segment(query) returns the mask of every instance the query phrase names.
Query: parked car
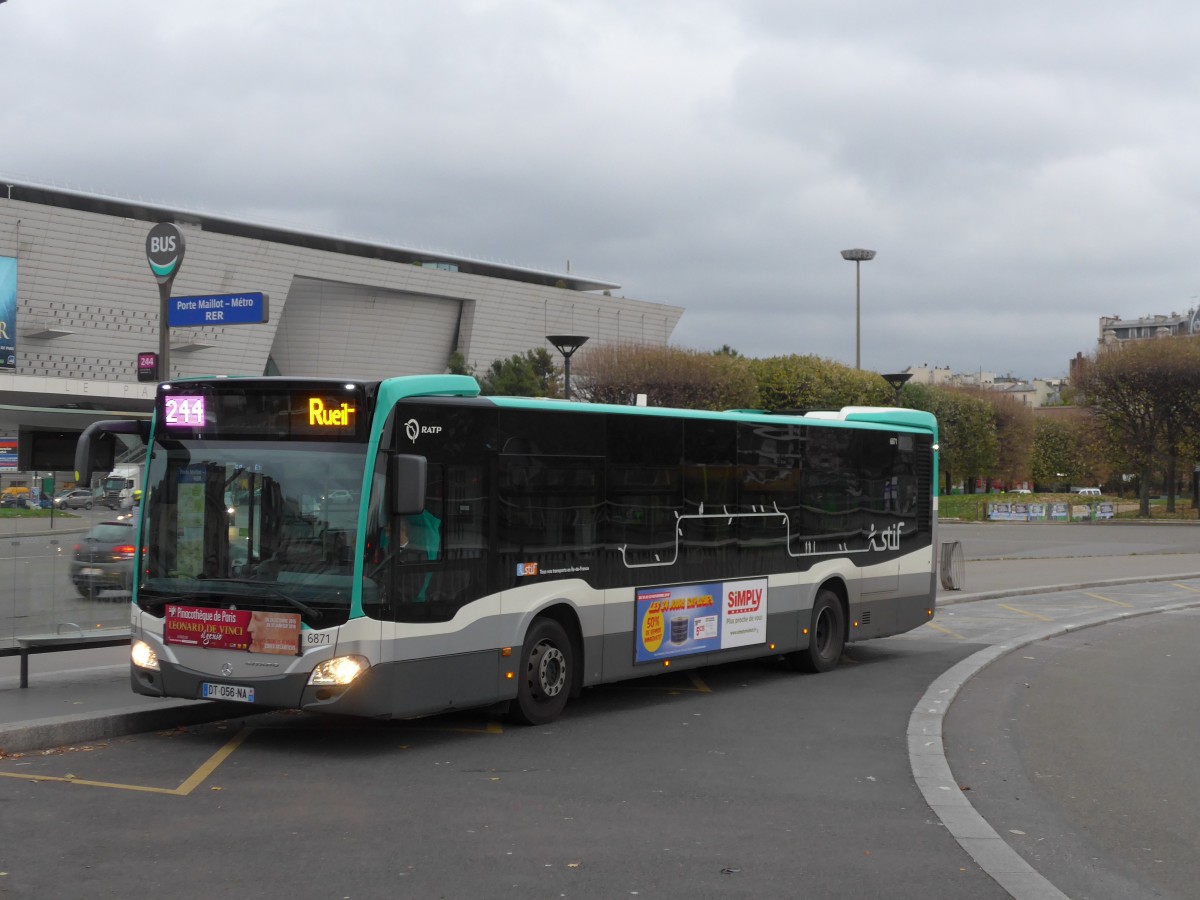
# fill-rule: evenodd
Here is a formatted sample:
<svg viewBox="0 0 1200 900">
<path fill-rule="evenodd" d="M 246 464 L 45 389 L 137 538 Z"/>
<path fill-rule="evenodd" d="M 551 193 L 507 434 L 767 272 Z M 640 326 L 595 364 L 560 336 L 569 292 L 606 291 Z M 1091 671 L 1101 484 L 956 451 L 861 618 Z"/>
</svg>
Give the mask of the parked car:
<svg viewBox="0 0 1200 900">
<path fill-rule="evenodd" d="M 97 524 L 87 531 L 80 543 L 75 545 L 70 566 L 70 577 L 80 594 L 85 597 L 95 598 L 103 590 L 131 591 L 135 555 L 135 527 L 132 521 L 107 521 Z"/>
<path fill-rule="evenodd" d="M 1101 496 L 1102 493 L 1099 487 L 1087 487 L 1078 489 L 1077 494 L 1080 496 Z"/>
<path fill-rule="evenodd" d="M 95 501 L 95 497 L 93 491 L 89 489 L 75 489 L 61 492 L 54 499 L 54 505 L 59 508 L 78 508 L 91 509 Z"/>
<path fill-rule="evenodd" d="M 40 508 L 45 509 L 52 508 L 53 504 L 50 498 L 45 495 L 40 495 L 36 499 L 26 494 L 10 495 L 0 498 L 0 507 L 7 508 L 30 509 Z"/>
</svg>

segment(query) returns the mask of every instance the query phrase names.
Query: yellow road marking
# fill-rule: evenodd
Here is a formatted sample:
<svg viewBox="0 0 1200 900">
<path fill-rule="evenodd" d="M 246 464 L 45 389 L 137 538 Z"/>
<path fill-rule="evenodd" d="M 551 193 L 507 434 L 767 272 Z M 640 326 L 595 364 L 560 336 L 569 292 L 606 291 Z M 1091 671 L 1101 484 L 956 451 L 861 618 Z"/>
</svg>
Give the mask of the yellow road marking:
<svg viewBox="0 0 1200 900">
<path fill-rule="evenodd" d="M 1093 593 L 1088 592 L 1084 592 L 1086 596 L 1087 596 L 1123 607 L 1128 608 L 1133 608 L 1133 604 L 1117 600 Z"/>
<path fill-rule="evenodd" d="M 997 604 L 1002 608 L 1030 617 L 1047 622 L 1055 621 L 1053 619 L 1042 615 L 1005 604 Z"/>
<path fill-rule="evenodd" d="M 0 772 L 0 777 L 16 778 L 34 782 L 57 782 L 89 786 L 102 787 L 156 793 L 175 795 L 179 793 L 179 789 L 173 789 L 103 782 L 77 778 L 68 776 L 64 777 L 5 772 Z"/>
<path fill-rule="evenodd" d="M 0 776 L 20 779 L 36 782 L 56 782 L 87 786 L 155 793 L 179 796 L 187 796 L 213 773 L 226 758 L 233 753 L 255 728 L 243 728 L 218 750 L 178 787 L 173 789 L 138 785 L 104 782 L 78 778 L 71 776 L 50 776 L 24 773 L 0 772 Z"/>
<path fill-rule="evenodd" d="M 239 733 L 234 735 L 228 742 L 211 756 L 208 760 L 180 785 L 176 792 L 181 795 L 189 794 L 213 773 L 220 764 L 233 753 L 254 729 L 245 727 Z"/>
<path fill-rule="evenodd" d="M 926 626 L 952 637 L 965 640 L 966 638 L 962 635 L 939 625 L 933 622 L 925 622 Z"/>
<path fill-rule="evenodd" d="M 1200 589 L 1194 588 L 1189 585 L 1181 583 L 1174 583 L 1173 586 L 1178 587 L 1182 589 L 1196 593 L 1200 593 Z"/>
</svg>

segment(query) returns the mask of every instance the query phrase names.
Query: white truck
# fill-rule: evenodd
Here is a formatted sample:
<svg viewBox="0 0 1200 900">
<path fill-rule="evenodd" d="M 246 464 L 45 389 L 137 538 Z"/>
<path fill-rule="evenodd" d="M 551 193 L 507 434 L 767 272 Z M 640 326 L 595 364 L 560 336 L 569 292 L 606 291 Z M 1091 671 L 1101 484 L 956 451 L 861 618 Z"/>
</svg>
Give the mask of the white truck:
<svg viewBox="0 0 1200 900">
<path fill-rule="evenodd" d="M 118 464 L 105 478 L 103 482 L 104 497 L 103 502 L 114 510 L 131 508 L 134 504 L 135 492 L 141 490 L 143 476 L 143 464 Z"/>
</svg>

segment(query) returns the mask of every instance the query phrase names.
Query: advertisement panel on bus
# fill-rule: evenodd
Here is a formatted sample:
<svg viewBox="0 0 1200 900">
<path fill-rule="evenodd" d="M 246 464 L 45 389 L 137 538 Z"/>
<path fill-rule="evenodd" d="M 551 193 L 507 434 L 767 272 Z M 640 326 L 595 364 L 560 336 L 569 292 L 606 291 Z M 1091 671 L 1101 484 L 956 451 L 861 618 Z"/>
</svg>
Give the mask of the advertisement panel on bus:
<svg viewBox="0 0 1200 900">
<path fill-rule="evenodd" d="M 641 663 L 762 643 L 766 641 L 767 595 L 767 578 L 726 582 L 642 588 L 637 591 L 635 602 L 638 639 L 635 661 Z"/>
</svg>

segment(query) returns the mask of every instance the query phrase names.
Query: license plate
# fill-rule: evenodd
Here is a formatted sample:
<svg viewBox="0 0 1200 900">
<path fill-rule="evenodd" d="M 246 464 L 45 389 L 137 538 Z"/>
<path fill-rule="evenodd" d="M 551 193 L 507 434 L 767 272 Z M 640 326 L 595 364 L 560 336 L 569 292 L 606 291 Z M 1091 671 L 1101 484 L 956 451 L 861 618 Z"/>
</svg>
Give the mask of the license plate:
<svg viewBox="0 0 1200 900">
<path fill-rule="evenodd" d="M 245 686 L 210 683 L 202 683 L 201 698 L 210 699 L 254 703 L 254 688 Z"/>
<path fill-rule="evenodd" d="M 80 574 L 84 576 L 97 576 L 103 574 L 103 570 L 99 568 L 89 567 L 85 567 L 80 570 Z"/>
</svg>

